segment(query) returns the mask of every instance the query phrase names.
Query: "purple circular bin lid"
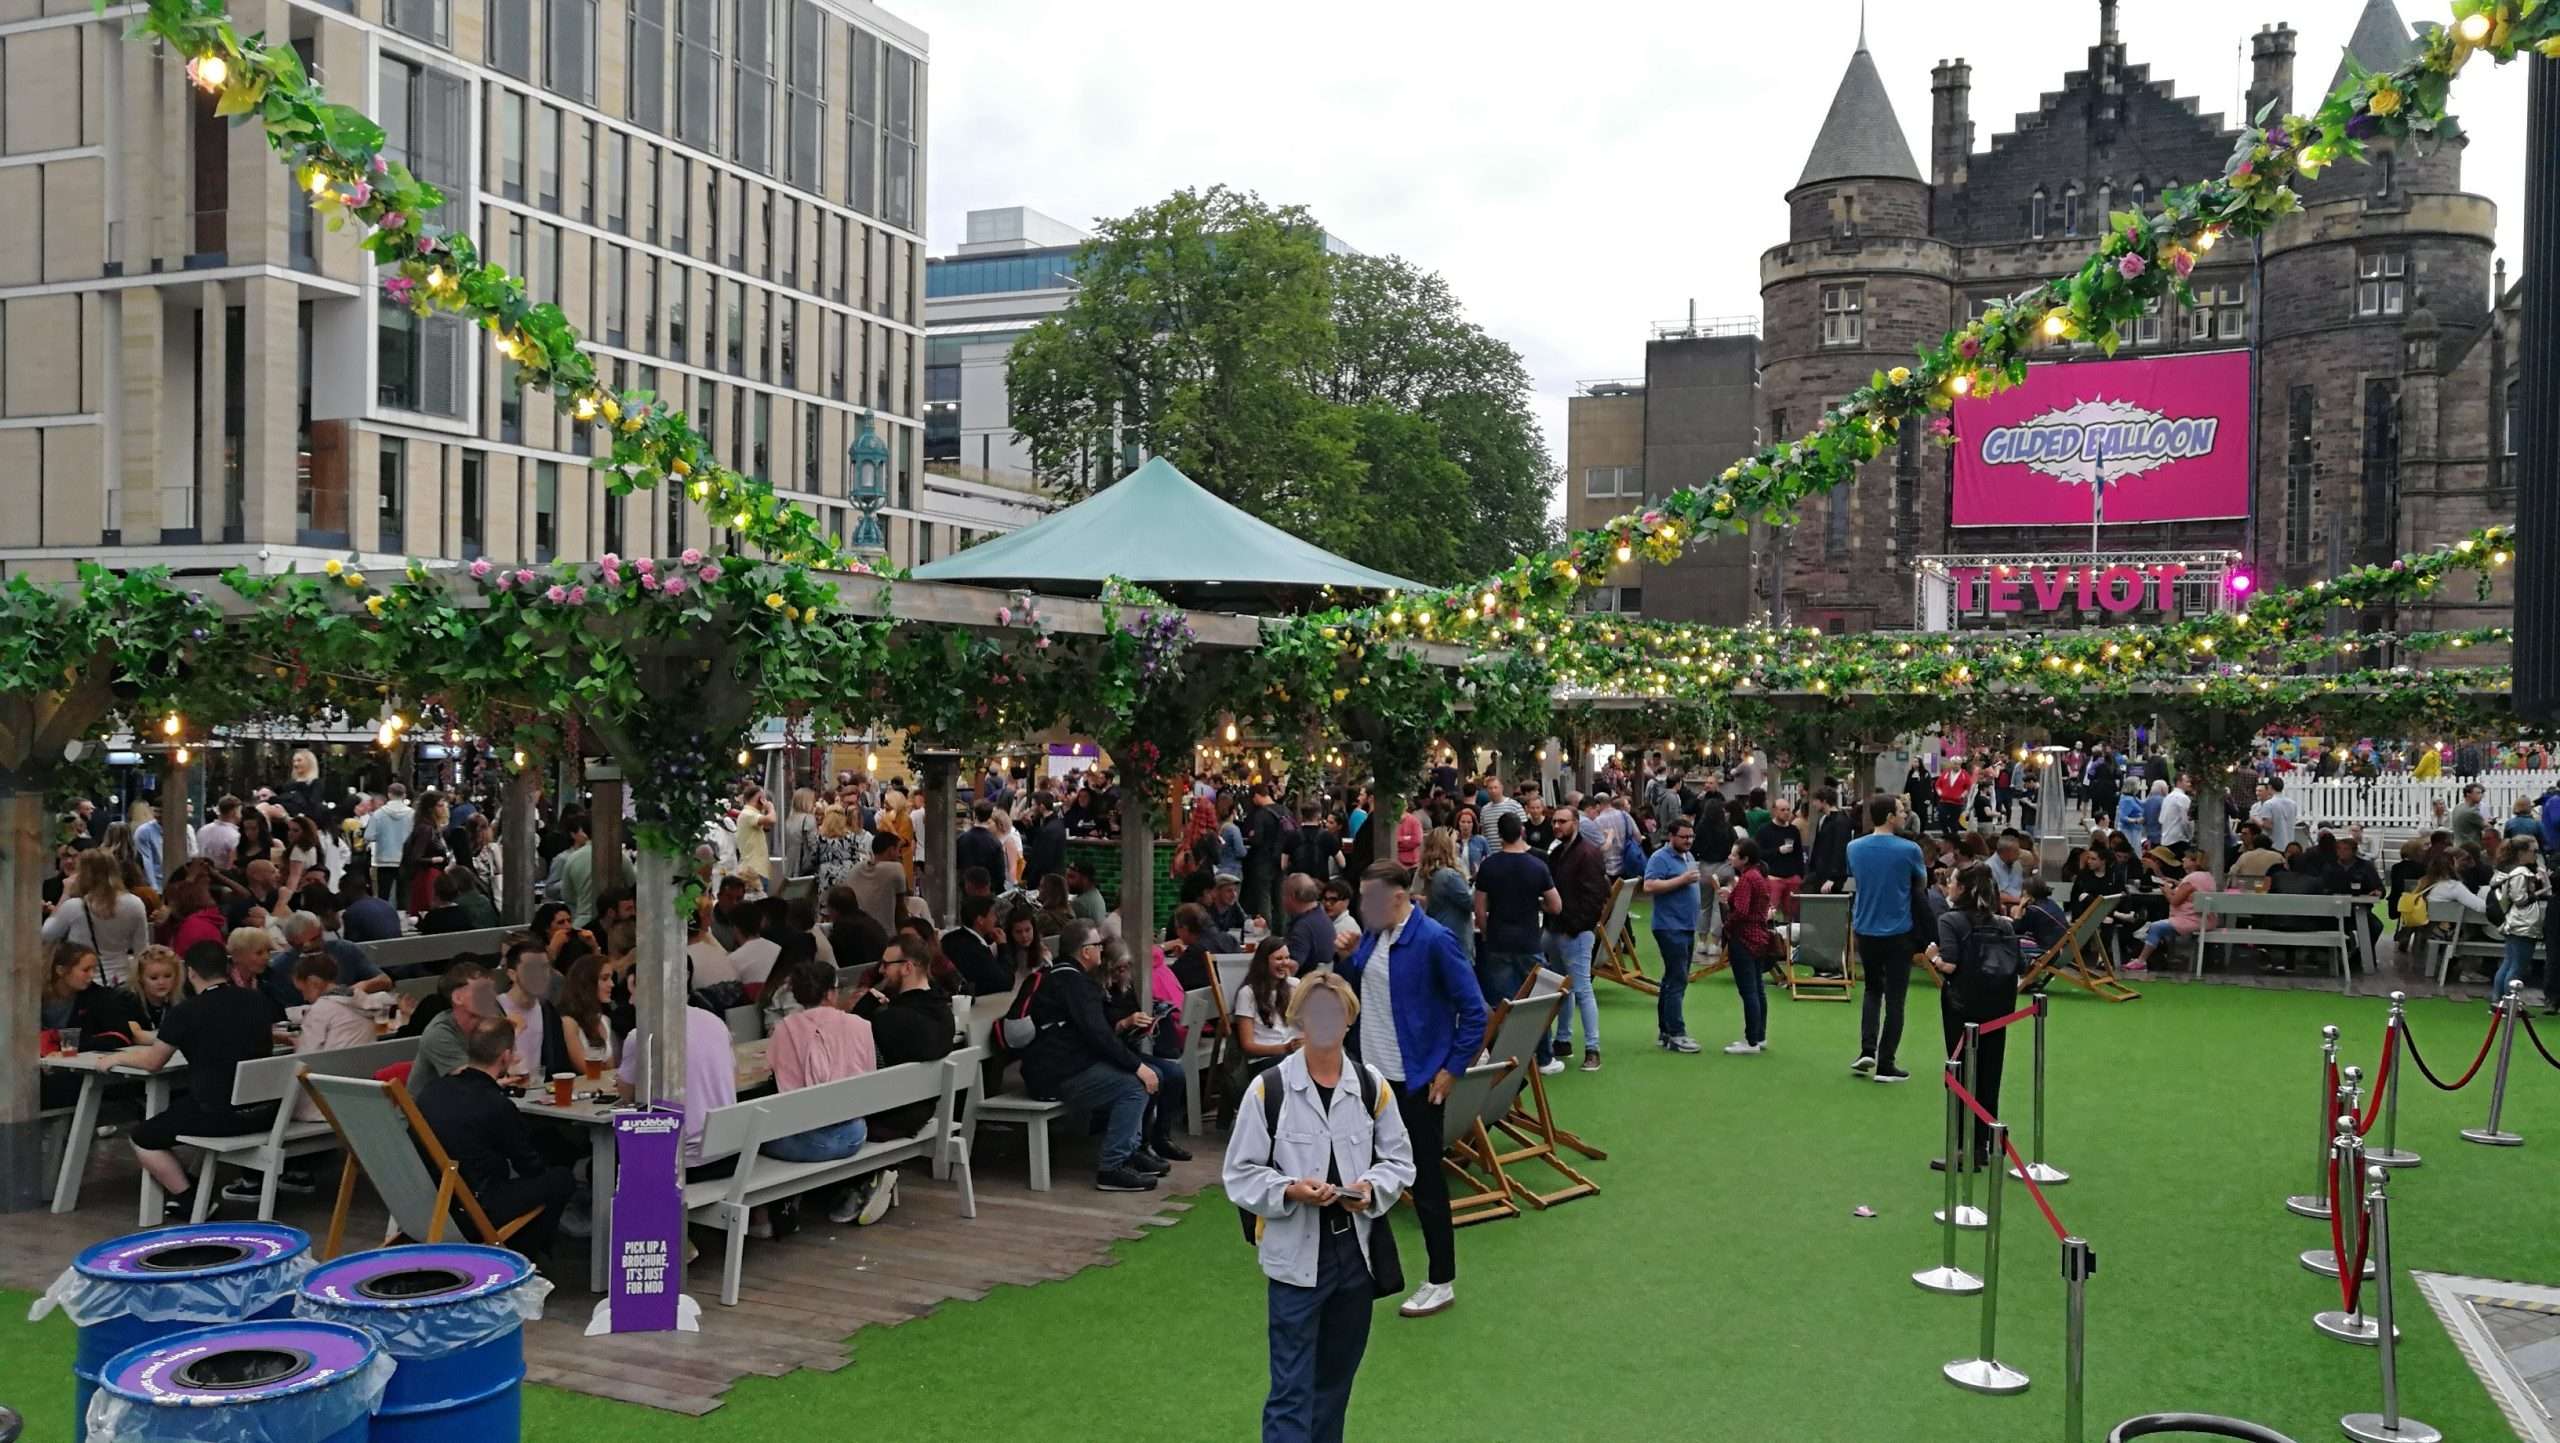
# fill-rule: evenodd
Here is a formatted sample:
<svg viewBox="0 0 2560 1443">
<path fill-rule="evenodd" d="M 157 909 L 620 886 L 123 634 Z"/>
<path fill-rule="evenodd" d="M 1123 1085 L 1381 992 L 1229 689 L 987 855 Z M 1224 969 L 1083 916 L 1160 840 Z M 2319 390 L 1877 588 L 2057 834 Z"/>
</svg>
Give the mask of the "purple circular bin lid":
<svg viewBox="0 0 2560 1443">
<path fill-rule="evenodd" d="M 315 1268 L 299 1284 L 303 1295 L 333 1307 L 398 1309 L 443 1306 L 500 1292 L 527 1280 L 535 1270 L 524 1257 L 507 1249 L 462 1244 L 440 1244 L 384 1248 L 358 1254 Z M 457 1286 L 437 1291 L 377 1296 L 365 1291 L 368 1284 L 404 1273 L 447 1271 L 462 1281 Z"/>
<path fill-rule="evenodd" d="M 166 1281 L 207 1278 L 275 1264 L 309 1251 L 309 1234 L 295 1228 L 272 1224 L 251 1223 L 237 1224 L 205 1223 L 160 1228 L 105 1241 L 83 1251 L 74 1259 L 73 1269 L 86 1276 L 104 1279 Z M 158 1267 L 151 1260 L 175 1251 L 202 1247 L 237 1248 L 240 1255 L 199 1267 Z"/>
<path fill-rule="evenodd" d="M 100 1386 L 116 1395 L 155 1406 L 198 1407 L 270 1400 L 332 1387 L 363 1367 L 379 1349 L 374 1340 L 362 1331 L 337 1324 L 298 1320 L 275 1320 L 230 1324 L 172 1335 L 128 1350 L 111 1359 L 101 1374 Z M 216 1387 L 187 1383 L 178 1376 L 191 1364 L 222 1352 L 292 1353 L 303 1361 L 291 1373 L 244 1387 Z"/>
</svg>

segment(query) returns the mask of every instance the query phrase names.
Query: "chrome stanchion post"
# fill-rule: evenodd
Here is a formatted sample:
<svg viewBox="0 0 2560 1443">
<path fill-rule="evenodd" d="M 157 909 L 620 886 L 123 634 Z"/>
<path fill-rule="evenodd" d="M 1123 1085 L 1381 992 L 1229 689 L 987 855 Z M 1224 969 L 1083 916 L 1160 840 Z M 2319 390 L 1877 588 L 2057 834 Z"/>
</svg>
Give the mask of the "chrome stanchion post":
<svg viewBox="0 0 2560 1443">
<path fill-rule="evenodd" d="M 1942 1224 L 1942 1254 L 1940 1266 L 1913 1273 L 1913 1282 L 1925 1290 L 1946 1294 L 1965 1295 L 1982 1291 L 1982 1280 L 1956 1266 L 1957 1243 L 1955 1217 L 1958 1211 L 1958 1168 L 1961 1160 L 1960 1101 L 1951 1085 L 1943 1089 L 1947 1106 L 1945 1166 L 1945 1207 L 1933 1216 Z M 1945 1083 L 1955 1083 L 1960 1065 L 1954 1058 L 1945 1061 Z"/>
<path fill-rule="evenodd" d="M 2367 1153 L 2368 1163 L 2390 1168 L 2421 1166 L 2420 1154 L 2398 1148 L 2396 1141 L 2397 1096 L 2402 1065 L 2395 1054 L 2408 1048 L 2405 1027 L 2405 992 L 2394 991 L 2389 994 L 2391 1006 L 2386 1028 L 2386 1055 L 2393 1059 L 2381 1084 L 2383 1089 L 2382 1147 Z"/>
<path fill-rule="evenodd" d="M 1974 1205 L 1975 1190 L 1973 1157 L 1979 1150 L 1979 1129 L 1964 1127 L 1966 1114 L 1960 1101 L 1954 1116 L 1958 1126 L 1959 1147 L 1948 1162 L 1952 1173 L 1961 1167 L 1960 1202 L 1953 1214 L 1956 1227 L 1968 1230 L 1982 1230 L 1987 1224 L 1985 1212 Z M 1976 1095 L 1977 1055 L 1981 1042 L 1979 1024 L 1967 1021 L 1964 1025 L 1961 1079 L 1966 1096 Z M 1968 1131 L 1975 1136 L 1972 1144 L 1963 1141 Z"/>
<path fill-rule="evenodd" d="M 2315 1157 L 2314 1188 L 2308 1193 L 2288 1197 L 2285 1202 L 2286 1209 L 2300 1216 L 2321 1220 L 2329 1218 L 2328 1171 L 2333 1136 L 2327 1120 L 2335 1114 L 2337 1101 L 2330 1079 L 2335 1065 L 2340 1033 L 2336 1025 L 2322 1027 L 2322 1065 L 2320 1073 L 2319 1134 Z"/>
<path fill-rule="evenodd" d="M 2461 1135 L 2464 1140 L 2479 1144 L 2503 1147 L 2521 1146 L 2524 1140 L 2521 1136 L 2501 1129 L 2501 1117 L 2508 1083 L 2518 1021 L 2522 1008 L 2522 980 L 2510 980 L 2505 996 L 2500 1001 L 2502 1031 L 2487 1120 L 2484 1128 L 2464 1130 Z"/>
<path fill-rule="evenodd" d="M 2085 1283 L 2096 1269 L 2094 1252 L 2086 1241 L 2075 1236 L 2064 1238 L 2062 1250 L 2063 1273 L 2066 1281 L 2066 1354 L 2065 1443 L 2084 1443 L 2086 1313 Z"/>
<path fill-rule="evenodd" d="M 2367 1209 L 2371 1217 L 2372 1247 L 2381 1267 L 2375 1300 L 2382 1393 L 2381 1412 L 2345 1415 L 2339 1424 L 2346 1436 L 2361 1443 L 2441 1443 L 2442 1433 L 2427 1424 L 2401 1416 L 2396 1373 L 2396 1330 L 2394 1326 L 2393 1274 L 2386 1185 L 2387 1171 L 2378 1164 L 2368 1169 Z"/>
<path fill-rule="evenodd" d="M 1998 1361 L 1996 1353 L 1996 1311 L 2001 1239 L 1999 1229 L 2005 1171 L 1991 1169 L 1986 1187 L 1987 1220 L 1980 1350 L 1979 1357 L 1952 1361 L 1941 1370 L 1950 1382 L 1961 1388 L 1985 1394 L 2008 1395 L 2026 1391 L 2030 1381 L 2026 1374 Z M 2006 1125 L 1994 1121 L 1987 1129 L 1995 1155 L 2005 1150 Z"/>
<path fill-rule="evenodd" d="M 2375 1272 L 2368 1242 L 2370 1221 L 2362 1204 L 2363 1193 L 2351 1181 L 2364 1176 L 2366 1167 L 2355 1114 L 2349 1110 L 2337 1118 L 2337 1145 L 2340 1149 L 2339 1204 L 2349 1210 L 2339 1237 L 2351 1254 L 2367 1253 L 2366 1277 Z M 2365 1309 L 2365 1294 L 2360 1284 L 2354 1289 L 2356 1301 L 2351 1309 L 2321 1311 L 2312 1320 L 2316 1329 L 2339 1340 L 2369 1346 L 2377 1341 L 2380 1330 Z"/>
<path fill-rule="evenodd" d="M 2049 1187 L 2068 1183 L 2070 1174 L 2045 1162 L 2048 997 L 2040 991 L 2033 999 L 2033 1116 L 2030 1160 L 2023 1169 L 2011 1168 L 2011 1176 Z"/>
<path fill-rule="evenodd" d="M 2350 1066 L 2343 1071 L 2334 1103 L 2335 1110 L 2351 1120 L 2361 1116 L 2361 1068 Z M 2302 1252 L 2299 1261 L 2307 1271 L 2333 1278 L 2339 1276 L 2340 1263 L 2333 1249 L 2323 1247 Z M 2333 1139 L 2331 1151 L 2340 1169 L 2338 1176 L 2342 1179 L 2354 1177 L 2356 1160 L 2348 1156 L 2343 1145 L 2352 1139 L 2357 1153 L 2361 1155 L 2362 1145 L 2351 1124 L 2340 1137 Z M 2367 1258 L 2365 1277 L 2373 1275 L 2372 1259 Z"/>
</svg>

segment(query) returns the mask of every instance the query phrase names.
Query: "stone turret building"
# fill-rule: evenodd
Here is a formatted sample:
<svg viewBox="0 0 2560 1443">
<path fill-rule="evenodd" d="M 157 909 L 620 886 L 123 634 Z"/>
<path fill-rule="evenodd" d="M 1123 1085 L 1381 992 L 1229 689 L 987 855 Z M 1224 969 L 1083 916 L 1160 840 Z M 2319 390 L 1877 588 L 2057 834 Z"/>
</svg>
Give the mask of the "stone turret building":
<svg viewBox="0 0 2560 1443">
<path fill-rule="evenodd" d="M 2303 583 L 2348 566 L 2437 546 L 2473 527 L 2514 517 L 2515 440 L 2506 405 L 2517 375 L 2521 288 L 2494 257 L 2494 204 L 2462 189 L 2462 143 L 2430 148 L 2378 147 L 2370 165 L 2338 165 L 2301 189 L 2305 208 L 2267 235 L 2258 256 L 2239 243 L 2218 248 L 2193 276 L 2194 304 L 2169 302 L 2122 333 L 2120 356 L 2256 347 L 2257 459 L 2252 518 L 2108 526 L 2105 552 L 2231 551 L 2270 583 Z M 1977 149 L 1969 67 L 1961 57 L 1933 68 L 1927 171 L 1916 160 L 1862 34 L 1788 203 L 1788 238 L 1762 255 L 1761 435 L 1781 440 L 1807 432 L 1830 402 L 1996 302 L 2081 266 L 2098 245 L 2110 211 L 2155 207 L 2164 188 L 2220 174 L 2241 130 L 2130 60 L 2113 0 L 2101 0 L 2097 42 L 2037 105 Z M 2088 527 L 1950 527 L 1951 456 L 1913 436 L 1862 470 L 1855 484 L 1807 506 L 1792 527 L 1758 538 L 1751 561 L 1756 598 L 1792 623 L 1846 631 L 1915 625 L 1915 576 L 1928 556 L 2086 556 Z M 2296 32 L 2277 22 L 2252 36 L 2251 107 L 2310 108 L 2319 96 L 2295 91 Z M 2416 42 L 2391 0 L 2367 0 L 2348 48 L 2362 65 L 2383 69 L 2410 55 Z M 2504 598 L 2482 607 L 2465 587 L 2407 625 L 2474 625 L 2504 617 Z M 2086 342 L 2054 347 L 2053 359 L 2099 358 Z"/>
</svg>

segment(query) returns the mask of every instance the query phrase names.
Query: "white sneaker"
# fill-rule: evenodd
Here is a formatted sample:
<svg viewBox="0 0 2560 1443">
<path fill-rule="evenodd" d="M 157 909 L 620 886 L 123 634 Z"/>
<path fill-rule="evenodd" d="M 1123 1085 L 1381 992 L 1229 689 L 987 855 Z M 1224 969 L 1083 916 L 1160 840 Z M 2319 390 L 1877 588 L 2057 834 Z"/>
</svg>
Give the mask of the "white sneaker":
<svg viewBox="0 0 2560 1443">
<path fill-rule="evenodd" d="M 1702 1050 L 1700 1045 L 1687 1035 L 1683 1034 L 1672 1038 L 1664 1045 L 1671 1051 L 1681 1054 L 1696 1054 Z"/>
<path fill-rule="evenodd" d="M 898 1198 L 899 1176 L 895 1169 L 887 1171 L 874 1188 L 856 1220 L 858 1226 L 870 1226 L 876 1224 L 896 1205 Z"/>
<path fill-rule="evenodd" d="M 1756 1044 L 1743 1041 L 1736 1041 L 1725 1046 L 1722 1050 L 1726 1055 L 1759 1055 L 1763 1050 L 1763 1044 Z"/>
<path fill-rule="evenodd" d="M 1853 1063 L 1849 1069 L 1852 1075 L 1861 1076 L 1872 1076 L 1876 1069 L 1876 1060 L 1871 1055 L 1861 1055 Z"/>
<path fill-rule="evenodd" d="M 1426 1283 L 1412 1294 L 1399 1308 L 1400 1315 L 1410 1318 L 1426 1317 L 1445 1310 L 1454 1303 L 1454 1284 L 1442 1283 Z"/>
<path fill-rule="evenodd" d="M 1549 1060 L 1539 1066 L 1538 1071 L 1543 1075 L 1558 1075 L 1567 1070 L 1564 1062 L 1559 1058 L 1551 1056 Z"/>
</svg>

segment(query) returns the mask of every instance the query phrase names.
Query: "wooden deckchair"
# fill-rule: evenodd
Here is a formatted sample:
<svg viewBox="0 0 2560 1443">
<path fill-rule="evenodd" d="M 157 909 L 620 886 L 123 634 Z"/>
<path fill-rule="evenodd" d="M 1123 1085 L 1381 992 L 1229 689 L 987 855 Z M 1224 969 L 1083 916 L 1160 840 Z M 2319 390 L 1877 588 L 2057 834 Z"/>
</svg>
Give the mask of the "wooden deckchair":
<svg viewBox="0 0 2560 1443">
<path fill-rule="evenodd" d="M 2040 955 L 2024 976 L 2023 987 L 2034 988 L 2057 976 L 2074 983 L 2105 1000 L 2117 1002 L 2137 1000 L 2140 994 L 2120 979 L 2098 930 L 2122 900 L 2121 893 L 2095 897 L 2052 948 Z"/>
<path fill-rule="evenodd" d="M 1553 1125 L 1551 1108 L 1542 1077 L 1534 1066 L 1537 1042 L 1551 1032 L 1566 997 L 1561 989 L 1547 988 L 1506 1005 L 1489 1031 L 1489 1055 L 1496 1060 L 1507 1058 L 1520 1063 L 1526 1085 L 1511 1088 L 1510 1104 L 1486 1118 L 1493 1165 L 1518 1199 L 1540 1209 L 1596 1193 L 1599 1186 L 1563 1160 L 1557 1151 L 1566 1139 Z M 1567 1185 L 1545 1193 L 1527 1185 L 1510 1171 L 1515 1164 L 1541 1160 L 1561 1174 Z M 1497 1132 L 1517 1146 L 1504 1149 L 1491 1135 Z"/>
<path fill-rule="evenodd" d="M 1850 924 L 1851 898 L 1843 893 L 1800 893 L 1798 934 L 1787 965 L 1785 981 L 1791 1000 L 1852 1001 L 1854 992 L 1854 943 Z M 1816 968 L 1837 967 L 1838 976 L 1815 976 Z"/>
<path fill-rule="evenodd" d="M 1444 1118 L 1463 1119 L 1455 1137 L 1446 1143 L 1440 1164 L 1454 1177 L 1449 1203 L 1454 1227 L 1519 1216 L 1520 1211 L 1484 1122 L 1488 1112 L 1497 1118 L 1507 1111 L 1522 1085 L 1517 1079 L 1523 1073 L 1534 1076 L 1534 1069 L 1507 1058 L 1478 1064 L 1457 1079 L 1444 1105 Z"/>
<path fill-rule="evenodd" d="M 540 1216 L 539 1207 L 502 1225 L 493 1223 L 401 1082 L 303 1072 L 299 1081 L 343 1145 L 345 1159 L 329 1227 L 318 1256 L 324 1260 L 338 1256 L 360 1168 L 390 1211 L 392 1229 L 386 1243 L 404 1235 L 426 1243 L 440 1242 L 457 1201 L 473 1241 L 499 1247 Z"/>
<path fill-rule="evenodd" d="M 1632 927 L 1632 906 L 1640 892 L 1640 878 L 1620 879 L 1594 939 L 1593 979 L 1614 981 L 1649 995 L 1659 995 L 1659 980 L 1647 973 L 1638 941 Z M 1694 983 L 1727 965 L 1722 957 L 1713 962 L 1698 962 L 1693 954 L 1690 960 L 1690 977 Z"/>
</svg>

